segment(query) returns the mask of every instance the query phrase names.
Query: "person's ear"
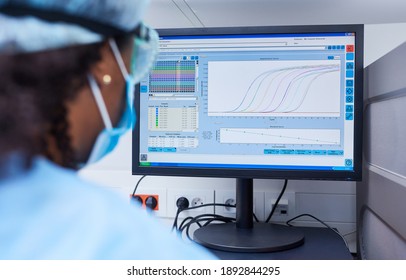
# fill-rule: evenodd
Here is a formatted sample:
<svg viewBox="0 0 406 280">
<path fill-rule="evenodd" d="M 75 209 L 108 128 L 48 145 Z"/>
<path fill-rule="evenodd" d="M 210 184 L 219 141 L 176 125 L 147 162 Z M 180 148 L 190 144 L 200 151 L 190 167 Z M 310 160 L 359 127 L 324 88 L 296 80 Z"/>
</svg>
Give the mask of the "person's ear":
<svg viewBox="0 0 406 280">
<path fill-rule="evenodd" d="M 104 41 L 100 49 L 100 53 L 101 59 L 92 67 L 90 71 L 100 88 L 102 89 L 110 85 L 122 77 L 121 73 L 114 56 L 109 45 L 108 41 Z"/>
</svg>

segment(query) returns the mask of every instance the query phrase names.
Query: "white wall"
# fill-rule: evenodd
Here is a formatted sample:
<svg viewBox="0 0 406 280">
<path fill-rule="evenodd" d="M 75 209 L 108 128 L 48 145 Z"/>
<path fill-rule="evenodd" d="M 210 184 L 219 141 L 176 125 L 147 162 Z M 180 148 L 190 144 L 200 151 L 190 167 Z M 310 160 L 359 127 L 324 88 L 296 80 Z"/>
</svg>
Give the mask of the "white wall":
<svg viewBox="0 0 406 280">
<path fill-rule="evenodd" d="M 355 251 L 356 208 L 355 203 L 355 183 L 349 182 L 303 181 L 290 181 L 287 190 L 293 198 L 291 216 L 307 213 L 311 214 L 339 229 L 341 233 L 346 235 L 346 239 L 350 244 L 351 250 Z M 138 193 L 151 194 L 158 194 L 160 198 L 159 210 L 156 214 L 170 223 L 175 201 L 174 196 L 182 193 L 187 194 L 194 193 L 203 196 L 209 201 L 214 200 L 215 193 L 220 201 L 223 194 L 233 193 L 235 180 L 231 179 L 207 178 L 147 177 L 139 186 Z M 116 150 L 100 162 L 80 171 L 80 175 L 89 180 L 95 181 L 108 187 L 113 187 L 127 195 L 131 193 L 140 176 L 131 176 L 131 133 L 127 133 L 121 140 Z M 406 22 L 396 24 L 377 24 L 365 26 L 365 67 L 406 40 Z M 265 202 L 261 197 L 267 197 L 271 194 L 278 194 L 284 182 L 280 180 L 255 180 L 254 191 L 259 192 L 256 201 L 256 210 L 261 218 L 265 218 L 267 214 Z M 296 224 L 306 226 L 321 226 L 319 223 L 309 218 L 305 218 Z"/>
<path fill-rule="evenodd" d="M 365 51 L 364 62 L 364 66 L 366 67 L 381 57 L 406 41 L 406 22 L 404 23 L 398 23 L 376 24 L 369 24 L 365 25 L 364 49 Z"/>
</svg>

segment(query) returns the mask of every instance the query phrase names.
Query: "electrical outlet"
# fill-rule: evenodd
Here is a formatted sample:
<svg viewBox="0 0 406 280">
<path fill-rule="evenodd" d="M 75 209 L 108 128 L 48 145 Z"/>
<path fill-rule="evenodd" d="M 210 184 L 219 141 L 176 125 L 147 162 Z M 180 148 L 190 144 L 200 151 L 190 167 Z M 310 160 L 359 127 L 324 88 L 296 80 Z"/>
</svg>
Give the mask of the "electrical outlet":
<svg viewBox="0 0 406 280">
<path fill-rule="evenodd" d="M 224 211 L 226 212 L 235 213 L 236 211 L 236 200 L 232 198 L 228 198 L 224 203 L 226 206 L 224 207 Z"/>
<path fill-rule="evenodd" d="M 167 194 L 166 189 L 152 188 L 145 188 L 144 190 L 138 191 L 135 194 L 142 205 L 142 207 L 145 207 L 146 203 L 152 203 L 149 205 L 153 204 L 153 199 L 149 198 L 151 197 L 155 198 L 157 203 L 157 205 L 153 208 L 151 212 L 156 216 L 161 217 L 166 217 L 167 213 Z M 131 200 L 133 195 L 131 192 L 130 196 Z"/>
<path fill-rule="evenodd" d="M 202 197 L 198 196 L 196 197 L 194 197 L 191 202 L 190 207 L 195 207 L 204 205 L 205 198 L 204 200 Z"/>
<path fill-rule="evenodd" d="M 295 192 L 286 192 L 282 197 L 279 202 L 277 207 L 270 221 L 279 222 L 284 222 L 294 217 L 295 215 Z M 280 193 L 272 192 L 265 192 L 265 208 L 266 218 L 268 218 L 268 215 L 271 213 L 273 205 L 275 204 L 278 197 Z"/>
<path fill-rule="evenodd" d="M 287 199 L 281 199 L 278 203 L 275 210 L 273 214 L 274 216 L 287 217 L 289 216 L 289 203 Z M 272 199 L 271 202 L 272 206 L 272 210 L 276 202 L 276 199 Z"/>
<path fill-rule="evenodd" d="M 148 210 L 157 211 L 159 210 L 159 195 L 151 194 L 134 194 L 136 195 L 131 195 L 134 200 L 135 201 L 141 204 L 143 208 Z"/>
<path fill-rule="evenodd" d="M 218 204 L 227 204 L 227 203 L 231 204 L 235 204 L 236 202 L 236 198 L 235 191 L 217 191 L 215 192 L 216 202 Z M 216 206 L 215 210 L 216 214 L 228 217 L 235 217 L 236 215 L 236 209 L 237 208 L 233 207 Z"/>
<path fill-rule="evenodd" d="M 167 212 L 167 217 L 175 217 L 177 212 L 176 202 L 179 198 L 184 197 L 188 199 L 189 203 L 189 207 L 199 206 L 210 203 L 214 203 L 214 192 L 211 190 L 198 190 L 190 191 L 183 189 L 168 189 Z M 210 206 L 205 207 L 201 207 L 196 209 L 182 211 L 178 218 L 184 218 L 190 216 L 194 216 L 207 213 L 213 213 L 214 207 Z"/>
<path fill-rule="evenodd" d="M 253 213 L 255 214 L 259 221 L 263 221 L 264 217 L 264 198 L 265 192 L 254 192 L 253 199 Z M 215 193 L 216 199 L 216 203 L 222 204 L 226 204 L 228 203 L 232 204 L 236 204 L 236 198 L 235 191 L 216 191 Z M 228 217 L 236 217 L 236 207 L 216 206 L 216 214 L 222 215 Z"/>
</svg>

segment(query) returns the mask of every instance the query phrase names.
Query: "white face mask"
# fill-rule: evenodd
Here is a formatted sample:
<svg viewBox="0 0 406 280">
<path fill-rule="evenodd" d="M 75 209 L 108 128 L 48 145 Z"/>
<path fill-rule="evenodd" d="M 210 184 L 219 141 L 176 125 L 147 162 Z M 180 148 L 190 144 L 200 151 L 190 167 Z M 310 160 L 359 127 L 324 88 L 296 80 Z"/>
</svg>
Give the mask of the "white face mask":
<svg viewBox="0 0 406 280">
<path fill-rule="evenodd" d="M 136 119 L 135 113 L 133 109 L 134 95 L 134 87 L 150 70 L 156 58 L 157 52 L 157 34 L 152 28 L 149 32 L 149 41 L 147 42 L 141 38 L 136 38 L 134 48 L 131 65 L 132 71 L 132 76 L 128 73 L 123 60 L 116 43 L 112 38 L 108 41 L 121 71 L 126 83 L 126 100 L 125 109 L 117 127 L 113 127 L 109 116 L 99 87 L 96 81 L 92 75 L 88 73 L 88 78 L 89 84 L 104 123 L 105 127 L 100 133 L 97 138 L 87 161 L 85 165 L 91 164 L 96 162 L 111 152 L 116 146 L 121 136 L 134 126 Z"/>
</svg>

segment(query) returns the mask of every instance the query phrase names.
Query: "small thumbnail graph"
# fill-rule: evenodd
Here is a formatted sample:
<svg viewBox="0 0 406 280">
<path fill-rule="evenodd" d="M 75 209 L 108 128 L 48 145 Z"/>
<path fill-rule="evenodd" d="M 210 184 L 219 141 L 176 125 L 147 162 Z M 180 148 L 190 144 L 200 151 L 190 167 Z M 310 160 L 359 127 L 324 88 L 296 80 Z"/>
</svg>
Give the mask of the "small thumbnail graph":
<svg viewBox="0 0 406 280">
<path fill-rule="evenodd" d="M 340 113 L 340 61 L 334 60 L 289 60 L 285 61 L 219 61 L 209 62 L 208 89 L 208 112 L 210 116 L 268 116 L 325 117 L 338 117 Z"/>
<path fill-rule="evenodd" d="M 149 92 L 158 93 L 170 93 L 195 92 L 195 86 L 196 62 L 189 60 L 181 60 L 177 61 L 157 61 L 150 73 L 149 78 Z"/>
</svg>

